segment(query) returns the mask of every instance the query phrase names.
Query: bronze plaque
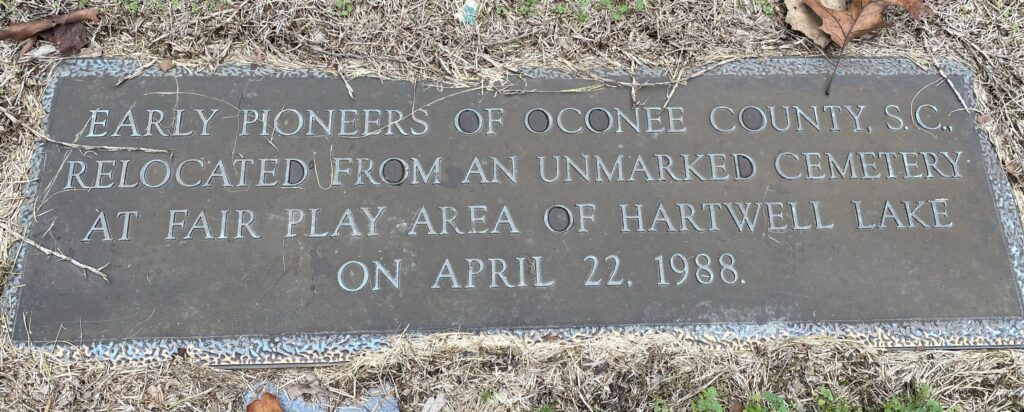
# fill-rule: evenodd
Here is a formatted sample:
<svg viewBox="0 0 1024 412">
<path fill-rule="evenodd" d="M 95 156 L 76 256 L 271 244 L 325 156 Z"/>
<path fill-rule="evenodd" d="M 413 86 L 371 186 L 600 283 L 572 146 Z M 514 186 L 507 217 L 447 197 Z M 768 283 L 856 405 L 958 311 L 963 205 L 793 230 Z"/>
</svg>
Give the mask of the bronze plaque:
<svg viewBox="0 0 1024 412">
<path fill-rule="evenodd" d="M 37 149 L 23 217 L 29 240 L 106 274 L 110 280 L 28 245 L 17 245 L 19 278 L 5 296 L 16 340 L 80 356 L 122 359 L 170 356 L 181 348 L 216 363 L 286 363 L 335 361 L 356 350 L 375 348 L 388 334 L 462 330 L 577 337 L 609 330 L 675 330 L 695 340 L 741 340 L 812 334 L 859 336 L 885 346 L 1015 346 L 1021 344 L 1021 241 L 1016 206 L 989 142 L 975 125 L 969 69 L 950 62 L 946 78 L 901 59 L 846 59 L 828 97 L 822 92 L 831 67 L 826 60 L 788 58 L 728 63 L 674 88 L 658 69 L 629 74 L 601 70 L 585 81 L 550 70 L 528 69 L 499 89 L 454 88 L 420 82 L 344 79 L 320 73 L 232 65 L 213 72 L 145 70 L 141 76 L 117 84 L 139 64 L 120 60 L 73 59 L 58 69 L 46 94 L 49 139 Z"/>
</svg>

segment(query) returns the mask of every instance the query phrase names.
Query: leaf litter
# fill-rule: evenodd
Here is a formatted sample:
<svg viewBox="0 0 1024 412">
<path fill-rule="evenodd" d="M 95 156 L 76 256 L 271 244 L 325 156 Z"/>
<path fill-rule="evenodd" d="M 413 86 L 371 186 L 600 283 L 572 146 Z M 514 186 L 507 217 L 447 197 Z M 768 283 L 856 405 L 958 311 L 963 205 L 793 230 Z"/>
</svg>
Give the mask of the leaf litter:
<svg viewBox="0 0 1024 412">
<path fill-rule="evenodd" d="M 805 0 L 806 4 L 820 17 L 822 22 L 820 29 L 829 35 L 833 41 L 840 47 L 845 47 L 847 43 L 857 38 L 876 31 L 887 26 L 884 17 L 884 13 L 887 8 L 895 6 L 907 10 L 914 19 L 919 19 L 935 13 L 920 0 L 851 0 L 847 9 L 843 10 L 838 10 L 825 6 L 821 0 Z"/>
<path fill-rule="evenodd" d="M 37 37 L 55 44 L 59 52 L 66 55 L 73 53 L 83 48 L 88 44 L 90 36 L 84 22 L 98 20 L 98 10 L 94 8 L 87 8 L 73 11 L 65 14 L 53 15 L 25 22 L 13 24 L 0 30 L 0 40 L 8 40 L 18 42 L 29 40 L 20 52 L 26 53 L 33 45 Z"/>
<path fill-rule="evenodd" d="M 279 400 L 275 395 L 269 393 L 265 393 L 259 398 L 255 399 L 246 406 L 246 412 L 284 412 Z"/>
<path fill-rule="evenodd" d="M 829 35 L 821 30 L 822 21 L 821 17 L 805 4 L 804 0 L 785 0 L 784 3 L 787 9 L 786 16 L 786 22 L 794 29 L 804 34 L 818 46 L 823 48 L 829 45 L 831 41 Z M 822 3 L 825 7 L 835 10 L 844 10 L 846 7 L 846 0 L 823 0 Z"/>
</svg>

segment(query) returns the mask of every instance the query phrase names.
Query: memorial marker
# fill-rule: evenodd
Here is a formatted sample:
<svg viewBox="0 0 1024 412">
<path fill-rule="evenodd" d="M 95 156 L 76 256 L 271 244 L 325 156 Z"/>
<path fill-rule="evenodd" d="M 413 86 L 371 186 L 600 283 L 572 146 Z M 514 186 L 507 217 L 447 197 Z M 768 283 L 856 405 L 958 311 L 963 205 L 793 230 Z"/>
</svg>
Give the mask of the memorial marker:
<svg viewBox="0 0 1024 412">
<path fill-rule="evenodd" d="M 950 63 L 945 77 L 900 59 L 845 59 L 829 97 L 821 92 L 831 67 L 826 60 L 791 58 L 728 63 L 674 88 L 659 71 L 649 70 L 632 77 L 611 71 L 595 73 L 606 81 L 578 80 L 549 70 L 529 69 L 502 92 L 368 79 L 345 80 L 317 73 L 231 66 L 212 73 L 150 71 L 118 85 L 139 64 L 120 60 L 73 59 L 59 68 L 46 94 L 49 142 L 37 149 L 23 215 L 28 239 L 106 273 L 109 282 L 30 246 L 17 244 L 19 278 L 4 298 L 15 340 L 84 356 L 125 359 L 169 356 L 182 348 L 211 362 L 251 364 L 331 361 L 380 344 L 389 333 L 499 329 L 524 334 L 592 335 L 602 328 L 677 330 L 696 340 L 751 339 L 820 333 L 856 337 L 886 346 L 1018 346 L 1022 344 L 1021 239 L 1016 204 L 990 144 L 975 124 L 968 69 Z M 621 84 L 647 84 L 634 92 Z"/>
</svg>

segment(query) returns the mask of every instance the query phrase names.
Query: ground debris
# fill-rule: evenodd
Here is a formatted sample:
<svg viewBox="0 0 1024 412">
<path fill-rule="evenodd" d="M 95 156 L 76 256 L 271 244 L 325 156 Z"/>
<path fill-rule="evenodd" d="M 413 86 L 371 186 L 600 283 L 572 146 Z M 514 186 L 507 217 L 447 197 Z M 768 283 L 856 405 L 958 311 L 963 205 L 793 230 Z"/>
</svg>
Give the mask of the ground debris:
<svg viewBox="0 0 1024 412">
<path fill-rule="evenodd" d="M 96 8 L 87 8 L 73 11 L 65 14 L 53 15 L 30 21 L 11 25 L 0 31 L 0 40 L 29 41 L 22 50 L 22 53 L 27 52 L 34 44 L 34 40 L 37 36 L 56 45 L 57 49 L 63 54 L 70 54 L 82 48 L 88 44 L 90 36 L 83 22 L 98 20 L 98 12 Z"/>
<path fill-rule="evenodd" d="M 826 47 L 830 42 L 830 36 L 820 29 L 823 20 L 812 10 L 805 4 L 804 0 L 785 0 L 785 5 L 787 9 L 786 16 L 786 22 L 794 29 L 804 34 L 820 47 Z M 846 10 L 845 0 L 825 0 L 821 3 L 826 7 L 836 10 Z"/>
<path fill-rule="evenodd" d="M 246 412 L 284 412 L 282 407 L 277 397 L 269 393 L 264 393 L 261 397 L 249 403 L 246 407 Z"/>
<path fill-rule="evenodd" d="M 169 71 L 175 67 L 175 64 L 173 60 L 169 58 L 163 58 L 165 59 L 161 59 L 157 66 L 161 72 L 165 72 L 165 73 Z"/>
<path fill-rule="evenodd" d="M 913 18 L 918 19 L 933 13 L 929 7 L 922 3 L 922 0 L 852 0 L 847 9 L 843 10 L 836 10 L 825 6 L 821 0 L 805 0 L 807 5 L 821 18 L 821 30 L 828 34 L 839 47 L 845 47 L 848 42 L 887 26 L 884 17 L 885 10 L 892 6 L 897 6 L 908 10 Z"/>
</svg>

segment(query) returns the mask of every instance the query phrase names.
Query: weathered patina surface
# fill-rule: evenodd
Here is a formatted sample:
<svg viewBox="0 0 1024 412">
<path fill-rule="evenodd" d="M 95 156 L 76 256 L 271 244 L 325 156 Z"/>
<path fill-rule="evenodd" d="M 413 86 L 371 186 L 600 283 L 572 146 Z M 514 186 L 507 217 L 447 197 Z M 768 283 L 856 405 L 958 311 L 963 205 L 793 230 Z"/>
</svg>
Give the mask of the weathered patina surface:
<svg viewBox="0 0 1024 412">
<path fill-rule="evenodd" d="M 29 238 L 108 274 L 110 283 L 30 247 L 19 249 L 22 287 L 6 294 L 19 341 L 147 346 L 159 354 L 189 344 L 212 354 L 254 340 L 244 363 L 329 359 L 336 353 L 374 346 L 383 335 L 405 331 L 550 329 L 591 334 L 597 328 L 680 328 L 688 333 L 747 338 L 806 333 L 855 334 L 877 329 L 893 336 L 935 333 L 934 346 L 953 346 L 942 329 L 978 327 L 977 345 L 1018 345 L 1021 310 L 1019 227 L 1010 190 L 973 118 L 967 72 L 953 66 L 949 80 L 896 59 L 854 59 L 839 74 L 830 97 L 821 92 L 830 68 L 822 59 L 783 59 L 729 63 L 674 89 L 660 73 L 597 73 L 608 81 L 585 81 L 542 70 L 529 70 L 500 93 L 372 79 L 345 80 L 315 73 L 228 67 L 216 73 L 154 72 L 115 86 L 134 63 L 104 60 L 74 60 L 57 72 L 50 90 L 48 128 L 51 139 L 76 145 L 156 149 L 165 153 L 43 145 L 34 160 L 37 174 L 25 212 Z M 650 83 L 633 93 L 622 83 Z"/>
</svg>

